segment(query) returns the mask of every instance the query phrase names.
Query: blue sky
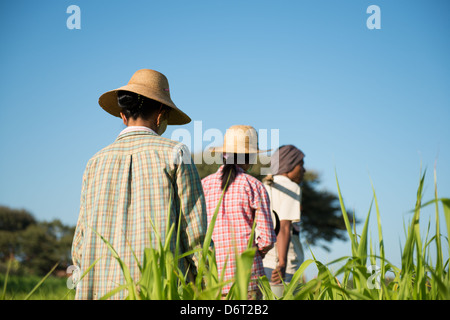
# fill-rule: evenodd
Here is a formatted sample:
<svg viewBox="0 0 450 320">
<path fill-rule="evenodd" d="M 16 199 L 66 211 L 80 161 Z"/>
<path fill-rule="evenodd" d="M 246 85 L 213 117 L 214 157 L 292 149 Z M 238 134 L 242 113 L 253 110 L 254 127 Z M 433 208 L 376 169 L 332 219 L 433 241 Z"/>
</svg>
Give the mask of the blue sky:
<svg viewBox="0 0 450 320">
<path fill-rule="evenodd" d="M 203 130 L 214 128 L 224 131 L 233 124 L 249 124 L 258 129 L 280 129 L 280 144 L 294 144 L 305 152 L 305 168 L 320 172 L 322 188 L 337 193 L 335 174 L 336 169 L 346 206 L 362 220 L 367 214 L 372 199 L 371 178 L 374 184 L 379 202 L 388 259 L 399 266 L 400 244 L 404 238 L 403 221 L 408 222 L 410 210 L 414 207 L 421 169 L 427 169 L 424 200 L 432 199 L 434 189 L 433 170 L 436 163 L 439 196 L 450 197 L 450 125 L 450 26 L 448 1 L 330 1 L 99 1 L 18 1 L 2 3 L 0 13 L 1 54 L 0 204 L 29 210 L 40 220 L 60 219 L 67 224 L 76 224 L 82 175 L 87 161 L 97 151 L 112 142 L 123 128 L 121 121 L 104 112 L 98 105 L 98 97 L 104 92 L 125 85 L 136 70 L 146 68 L 158 70 L 168 77 L 173 101 L 195 121 L 202 121 Z M 330 254 L 318 248 L 312 248 L 319 260 L 326 262 L 350 253 L 349 241 L 332 243 Z M 81 30 L 68 30 L 66 7 L 75 4 L 81 8 Z M 368 30 L 366 8 L 374 4 L 381 8 L 381 30 Z M 423 225 L 434 219 L 434 210 L 423 210 Z M 376 219 L 371 219 L 372 237 L 376 240 Z M 180 126 L 169 127 L 164 136 L 168 137 Z M 194 122 L 183 127 L 193 132 Z"/>
</svg>

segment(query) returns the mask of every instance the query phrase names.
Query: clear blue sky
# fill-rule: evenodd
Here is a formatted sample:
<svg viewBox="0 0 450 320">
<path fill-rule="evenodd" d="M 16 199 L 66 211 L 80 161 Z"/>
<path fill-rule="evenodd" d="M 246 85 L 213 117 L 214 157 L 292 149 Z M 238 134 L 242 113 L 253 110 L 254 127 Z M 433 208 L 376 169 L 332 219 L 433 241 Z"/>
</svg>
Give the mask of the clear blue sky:
<svg viewBox="0 0 450 320">
<path fill-rule="evenodd" d="M 195 121 L 202 121 L 203 131 L 213 127 L 223 131 L 233 124 L 249 124 L 258 129 L 280 129 L 280 144 L 294 144 L 305 152 L 306 168 L 318 171 L 322 181 L 319 187 L 336 193 L 335 168 L 338 175 L 346 206 L 356 211 L 357 218 L 364 220 L 372 200 L 371 177 L 378 196 L 388 259 L 399 266 L 400 242 L 404 243 L 403 221 L 408 222 L 411 215 L 407 212 L 414 207 L 421 166 L 427 169 L 425 200 L 433 198 L 433 169 L 436 162 L 439 196 L 450 197 L 450 26 L 448 1 L 386 1 L 382 0 L 312 1 L 113 1 L 60 0 L 56 1 L 2 1 L 0 13 L 1 54 L 0 204 L 29 210 L 40 220 L 60 219 L 69 225 L 77 221 L 82 174 L 87 161 L 97 151 L 112 142 L 123 128 L 121 121 L 104 112 L 98 105 L 98 97 L 104 92 L 126 84 L 136 69 L 147 68 L 158 70 L 168 76 L 173 101 Z M 326 262 L 350 253 L 349 241 L 332 243 L 330 254 L 313 247 L 317 259 Z M 81 8 L 81 30 L 68 30 L 66 8 L 73 3 Z M 377 4 L 381 10 L 381 30 L 369 30 L 366 25 L 368 5 Z M 429 219 L 434 220 L 434 210 L 424 210 L 423 217 L 424 231 Z M 377 239 L 376 220 L 371 218 L 373 240 Z M 164 135 L 170 137 L 175 127 L 170 127 Z M 194 131 L 192 122 L 184 128 Z"/>
</svg>

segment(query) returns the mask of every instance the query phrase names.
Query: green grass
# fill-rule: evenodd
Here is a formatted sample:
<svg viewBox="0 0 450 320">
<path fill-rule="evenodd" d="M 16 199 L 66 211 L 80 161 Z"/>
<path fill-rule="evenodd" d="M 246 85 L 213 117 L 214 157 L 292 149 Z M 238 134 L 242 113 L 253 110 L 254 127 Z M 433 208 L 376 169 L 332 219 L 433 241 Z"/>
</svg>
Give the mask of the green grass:
<svg viewBox="0 0 450 320">
<path fill-rule="evenodd" d="M 436 178 L 434 198 L 424 203 L 422 198 L 426 172 L 420 178 L 410 224 L 405 228 L 406 240 L 401 250 L 401 266 L 394 266 L 385 255 L 385 247 L 377 196 L 373 186 L 373 199 L 361 233 L 357 234 L 355 224 L 351 225 L 349 219 L 336 175 L 336 180 L 342 214 L 350 241 L 349 255 L 340 258 L 326 265 L 317 260 L 311 251 L 312 258 L 305 261 L 296 272 L 290 284 L 284 284 L 283 296 L 277 297 L 272 291 L 268 280 L 265 276 L 259 279 L 259 284 L 266 300 L 354 300 L 450 300 L 449 258 L 444 259 L 445 247 L 450 252 L 449 239 L 441 233 L 440 204 L 443 209 L 447 233 L 450 233 L 450 198 L 438 198 Z M 210 248 L 212 233 L 220 204 L 219 202 L 207 231 L 206 239 L 201 247 L 186 253 L 179 253 L 180 230 L 176 230 L 174 225 L 167 227 L 165 239 L 169 239 L 176 231 L 177 243 L 175 253 L 170 251 L 168 240 L 155 248 L 146 248 L 143 261 L 134 256 L 141 273 L 140 280 L 133 279 L 128 268 L 114 249 L 106 239 L 102 238 L 119 265 L 124 275 L 124 282 L 102 298 L 106 299 L 125 289 L 127 299 L 137 300 L 146 299 L 181 300 L 222 299 L 221 290 L 226 283 L 220 278 L 216 263 L 214 250 Z M 226 299 L 246 300 L 251 267 L 256 250 L 252 245 L 252 237 L 247 249 L 240 254 L 236 254 L 236 263 L 237 267 L 232 287 Z M 7 288 L 0 297 L 20 299 L 39 282 L 38 277 L 30 280 L 11 277 L 7 283 Z M 67 289 L 61 289 L 61 279 L 56 280 L 49 277 L 29 298 L 59 299 L 65 296 Z M 179 268 L 178 260 L 189 254 L 195 254 L 199 262 L 197 278 L 193 281 L 187 281 L 187 273 L 183 274 Z M 436 229 L 432 230 L 428 227 L 425 238 L 421 238 L 420 219 L 422 208 L 434 206 Z M 369 234 L 369 220 L 374 206 L 377 219 L 378 242 L 374 244 Z M 317 277 L 305 283 L 300 283 L 304 272 L 311 265 L 316 265 L 318 272 Z M 379 287 L 374 286 L 374 276 L 367 268 L 371 265 L 379 266 Z M 334 273 L 330 269 L 338 263 L 342 265 Z M 432 251 L 436 259 L 432 261 Z M 3 275 L 0 283 L 5 283 Z M 161 236 L 156 233 L 156 237 L 160 240 Z M 52 283 L 58 282 L 59 287 Z M 344 280 L 338 281 L 338 276 Z M 73 293 L 67 297 L 73 298 Z"/>
<path fill-rule="evenodd" d="M 61 300 L 67 295 L 66 299 L 74 299 L 75 293 L 74 289 L 69 291 L 66 285 L 66 278 L 59 278 L 54 276 L 50 276 L 44 281 L 28 299 L 31 300 Z M 37 284 L 42 280 L 42 276 L 31 275 L 25 276 L 13 275 L 9 275 L 7 281 L 7 286 L 4 298 L 4 300 L 25 300 L 26 298 Z M 0 290 L 3 290 L 5 282 L 6 275 L 0 274 Z"/>
</svg>

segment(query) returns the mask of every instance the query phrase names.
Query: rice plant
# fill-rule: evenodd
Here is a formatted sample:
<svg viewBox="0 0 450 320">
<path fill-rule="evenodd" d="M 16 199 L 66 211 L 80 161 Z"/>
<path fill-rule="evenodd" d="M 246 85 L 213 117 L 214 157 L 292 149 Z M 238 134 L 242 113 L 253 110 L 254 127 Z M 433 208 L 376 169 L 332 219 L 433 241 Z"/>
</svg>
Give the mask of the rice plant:
<svg viewBox="0 0 450 320">
<path fill-rule="evenodd" d="M 378 200 L 372 183 L 373 199 L 360 235 L 356 233 L 355 224 L 351 225 L 344 203 L 336 173 L 337 189 L 343 217 L 350 242 L 349 255 L 335 260 L 326 265 L 317 260 L 311 251 L 312 258 L 304 261 L 293 277 L 290 283 L 283 283 L 284 290 L 281 296 L 274 295 L 266 275 L 257 280 L 265 300 L 385 300 L 450 300 L 449 257 L 444 262 L 444 246 L 450 251 L 449 239 L 441 234 L 441 222 L 439 216 L 439 203 L 443 208 L 447 233 L 450 234 L 450 198 L 438 198 L 436 172 L 434 176 L 434 199 L 424 203 L 422 198 L 426 171 L 421 177 L 417 191 L 417 196 L 410 224 L 405 228 L 406 240 L 401 250 L 401 266 L 395 266 L 386 259 Z M 218 270 L 212 240 L 212 233 L 222 199 L 223 193 L 207 230 L 204 243 L 199 248 L 180 254 L 179 250 L 180 236 L 180 229 L 175 230 L 175 225 L 167 225 L 164 244 L 153 225 L 154 235 L 160 243 L 157 247 L 145 249 L 142 261 L 133 253 L 140 272 L 140 279 L 133 279 L 128 268 L 108 241 L 98 234 L 104 242 L 122 270 L 124 282 L 101 298 L 108 299 L 124 289 L 127 293 L 127 299 L 138 300 L 211 300 L 228 299 L 243 300 L 247 299 L 247 290 L 250 279 L 250 272 L 256 250 L 252 245 L 254 232 L 249 240 L 247 249 L 241 253 L 236 253 L 236 269 L 231 289 L 226 297 L 222 297 L 222 288 L 228 283 L 219 275 L 224 274 L 223 270 Z M 436 229 L 431 237 L 429 224 L 426 235 L 423 240 L 420 233 L 420 216 L 422 208 L 434 205 Z M 189 270 L 183 274 L 179 266 L 179 261 L 188 255 L 196 255 L 198 263 L 196 278 L 191 278 Z M 377 218 L 378 244 L 375 248 L 369 236 L 369 220 L 374 206 Z M 299 282 L 306 269 L 313 264 L 318 268 L 318 276 L 304 283 Z M 172 252 L 169 245 L 169 240 L 176 231 L 176 251 Z M 5 299 L 8 278 L 7 271 L 0 299 Z M 48 273 L 25 298 L 30 298 L 39 286 L 47 279 Z M 334 274 L 329 268 L 338 263 L 344 263 Z M 81 278 L 90 271 L 101 258 L 99 258 L 84 272 Z M 436 261 L 432 262 L 430 253 L 433 249 L 436 253 Z M 379 265 L 379 270 L 369 270 L 368 265 Z M 341 283 L 337 277 L 343 277 Z M 388 278 L 388 273 L 395 276 Z M 375 250 L 380 255 L 374 255 Z"/>
<path fill-rule="evenodd" d="M 449 245 L 449 240 L 440 233 L 439 202 L 443 206 L 447 229 L 447 235 L 450 230 L 450 198 L 438 198 L 435 172 L 435 195 L 434 199 L 423 204 L 422 198 L 425 176 L 425 172 L 421 177 L 417 192 L 417 198 L 411 223 L 407 229 L 406 241 L 402 251 L 400 267 L 395 266 L 389 262 L 385 256 L 385 250 L 378 202 L 374 188 L 372 183 L 373 199 L 360 236 L 356 232 L 355 226 L 350 224 L 344 205 L 339 183 L 336 174 L 336 180 L 341 210 L 351 244 L 351 255 L 337 259 L 326 266 L 316 259 L 311 251 L 313 259 L 304 262 L 294 276 L 291 283 L 285 286 L 283 296 L 277 297 L 270 292 L 270 286 L 267 278 L 260 279 L 266 299 L 308 299 L 341 300 L 353 299 L 370 300 L 446 300 L 450 299 L 450 279 L 448 270 L 449 258 L 444 263 L 443 252 L 443 240 Z M 420 218 L 421 208 L 435 204 L 435 211 L 436 226 L 435 235 L 428 239 L 429 227 L 427 233 L 426 240 L 422 241 L 420 234 Z M 374 203 L 376 209 L 379 241 L 378 246 L 379 256 L 375 255 L 372 241 L 368 241 L 369 218 Z M 314 262 L 318 269 L 318 277 L 304 284 L 298 284 L 301 275 L 308 266 Z M 329 266 L 340 262 L 346 262 L 334 275 L 330 270 Z M 437 259 L 433 266 L 430 257 L 430 252 L 434 242 Z M 380 269 L 375 271 L 375 275 L 367 266 L 369 261 L 371 266 L 381 265 Z M 387 272 L 394 273 L 394 279 L 388 283 Z M 344 277 L 341 284 L 336 278 L 340 275 Z"/>
</svg>

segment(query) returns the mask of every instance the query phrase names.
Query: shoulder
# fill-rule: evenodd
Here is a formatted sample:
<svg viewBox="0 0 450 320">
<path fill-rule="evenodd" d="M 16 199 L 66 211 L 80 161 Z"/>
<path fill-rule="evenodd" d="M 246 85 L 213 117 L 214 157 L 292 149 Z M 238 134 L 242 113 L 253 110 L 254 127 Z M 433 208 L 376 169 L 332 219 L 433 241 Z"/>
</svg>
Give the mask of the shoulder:
<svg viewBox="0 0 450 320">
<path fill-rule="evenodd" d="M 291 191 L 296 193 L 300 193 L 300 185 L 294 182 L 288 178 L 284 176 L 280 175 L 276 175 L 275 177 L 274 175 L 274 181 L 276 184 L 281 186 Z"/>
<path fill-rule="evenodd" d="M 142 147 L 150 146 L 156 149 L 175 149 L 179 150 L 183 149 L 187 149 L 186 145 L 178 141 L 173 140 L 168 138 L 156 135 L 148 132 L 142 131 L 134 131 L 136 132 L 131 132 L 121 135 L 108 147 L 116 148 L 122 145 L 127 146 L 131 145 L 144 146 Z"/>
<path fill-rule="evenodd" d="M 299 185 L 292 181 L 288 178 L 284 176 L 274 176 L 274 183 L 270 191 L 276 199 L 281 202 L 286 204 L 294 202 L 300 202 L 301 193 L 301 189 Z"/>
<path fill-rule="evenodd" d="M 97 152 L 91 159 L 93 161 L 97 158 L 114 155 L 135 153 L 151 151 L 156 152 L 161 152 L 176 161 L 180 159 L 186 162 L 190 162 L 191 156 L 189 149 L 186 145 L 178 141 L 144 132 L 131 132 L 119 136 L 114 142 Z"/>
<path fill-rule="evenodd" d="M 209 184 L 219 179 L 221 174 L 220 174 L 218 170 L 217 172 L 210 174 L 202 179 L 202 184 L 207 185 L 205 184 Z"/>
<path fill-rule="evenodd" d="M 259 192 L 257 193 L 259 194 L 266 194 L 266 189 L 263 183 L 259 180 L 253 176 L 249 174 L 245 173 L 242 173 L 238 176 L 242 176 L 240 178 L 245 181 L 250 190 Z"/>
<path fill-rule="evenodd" d="M 161 136 L 149 135 L 145 135 L 141 141 L 144 147 L 151 147 L 158 150 L 170 151 L 174 153 L 189 154 L 190 156 L 190 151 L 186 145 L 178 141 L 167 138 Z"/>
<path fill-rule="evenodd" d="M 247 173 L 242 173 L 245 178 L 249 183 L 258 187 L 263 187 L 263 183 L 259 180 L 253 176 Z"/>
<path fill-rule="evenodd" d="M 206 184 L 210 182 L 213 174 L 211 174 L 205 177 L 201 180 L 202 184 Z"/>
</svg>

